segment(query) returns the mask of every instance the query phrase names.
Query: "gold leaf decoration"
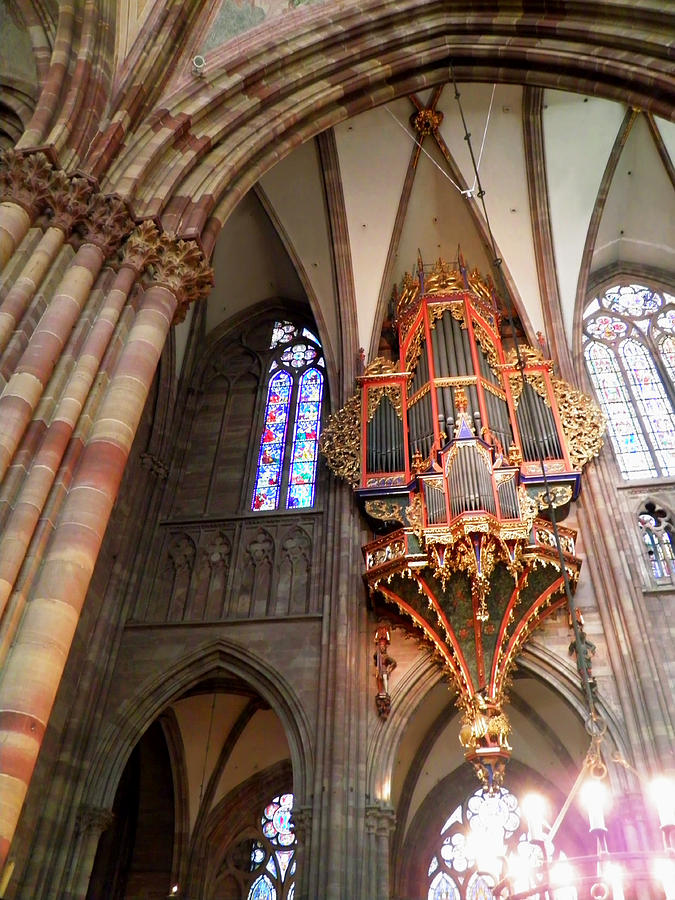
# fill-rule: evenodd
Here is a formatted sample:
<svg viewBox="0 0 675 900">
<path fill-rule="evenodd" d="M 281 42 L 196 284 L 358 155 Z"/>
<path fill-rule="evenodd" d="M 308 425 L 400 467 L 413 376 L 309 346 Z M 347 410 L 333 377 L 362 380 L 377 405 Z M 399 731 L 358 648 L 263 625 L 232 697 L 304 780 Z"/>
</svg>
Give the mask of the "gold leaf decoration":
<svg viewBox="0 0 675 900">
<path fill-rule="evenodd" d="M 603 445 L 603 436 L 606 426 L 606 417 L 592 399 L 557 376 L 553 376 L 552 383 L 555 396 L 571 462 L 575 468 L 581 468 L 599 453 Z"/>
<path fill-rule="evenodd" d="M 376 519 L 387 522 L 398 522 L 403 524 L 405 520 L 404 506 L 402 504 L 384 500 L 372 500 L 365 503 L 365 510 L 367 514 Z"/>
<path fill-rule="evenodd" d="M 353 487 L 357 487 L 360 483 L 361 474 L 360 465 L 360 434 L 361 394 L 360 389 L 342 408 L 329 417 L 320 437 L 320 450 L 328 466 L 335 475 L 343 479 Z"/>
<path fill-rule="evenodd" d="M 368 400 L 367 407 L 367 421 L 370 422 L 373 418 L 382 398 L 385 396 L 389 399 L 399 419 L 403 419 L 402 402 L 402 396 L 401 385 L 387 385 L 370 388 L 367 393 Z"/>
</svg>

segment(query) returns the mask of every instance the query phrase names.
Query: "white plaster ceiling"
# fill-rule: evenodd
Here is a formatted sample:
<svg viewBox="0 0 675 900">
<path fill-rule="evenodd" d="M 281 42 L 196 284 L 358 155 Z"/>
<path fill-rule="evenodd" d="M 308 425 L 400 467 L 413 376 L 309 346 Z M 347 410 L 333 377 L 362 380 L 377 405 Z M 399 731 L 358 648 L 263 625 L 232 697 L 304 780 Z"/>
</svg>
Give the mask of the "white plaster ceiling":
<svg viewBox="0 0 675 900">
<path fill-rule="evenodd" d="M 592 265 L 595 271 L 620 260 L 675 271 L 675 210 L 671 207 L 669 216 L 658 216 L 664 198 L 672 197 L 672 186 L 663 165 L 644 116 L 637 116 L 621 153 L 608 195 L 596 242 Z"/>
<path fill-rule="evenodd" d="M 209 805 L 209 810 L 214 808 L 225 795 L 252 776 L 281 761 L 289 759 L 290 753 L 284 729 L 276 713 L 269 709 L 259 709 L 254 712 L 232 745 L 226 758 L 220 758 L 224 746 L 251 698 L 247 695 L 218 692 L 193 695 L 175 702 L 171 707 L 178 724 L 182 741 L 182 752 L 189 804 L 189 825 L 193 829 L 211 779 L 216 778 L 216 786 Z M 215 772 L 217 764 L 221 766 L 220 772 Z"/>
<path fill-rule="evenodd" d="M 415 264 L 419 248 L 426 263 L 440 256 L 454 260 L 459 244 L 468 263 L 487 272 L 491 257 L 486 247 L 483 215 L 476 196 L 466 199 L 449 179 L 475 184 L 452 86 L 444 86 L 437 107 L 444 114 L 440 133 L 450 152 L 449 166 L 431 136 L 424 138 L 407 204 L 401 200 L 415 143 L 409 117 L 416 110 L 410 98 L 401 98 L 352 118 L 334 128 L 348 236 L 348 246 L 358 317 L 359 343 L 369 358 L 379 335 L 378 297 L 389 298 L 393 285 Z M 545 90 L 542 114 L 546 176 L 555 266 L 567 337 L 570 342 L 579 284 L 609 264 L 643 264 L 675 273 L 675 222 L 672 180 L 643 113 L 637 115 L 615 166 L 594 243 L 589 244 L 589 226 L 599 200 L 598 193 L 627 110 L 623 104 L 561 91 Z M 339 360 L 339 320 L 333 238 L 317 141 L 301 146 L 269 171 L 227 222 L 216 248 L 216 287 L 208 305 L 207 330 L 266 296 L 305 297 L 311 305 L 324 346 Z M 479 171 L 496 246 L 530 334 L 546 330 L 537 277 L 522 123 L 522 87 L 480 84 L 460 85 L 462 103 L 477 157 L 485 136 Z M 655 126 L 671 156 L 675 151 L 675 125 L 655 118 Z M 390 246 L 395 248 L 387 277 L 383 277 Z M 432 91 L 417 97 L 421 104 L 429 103 Z M 583 258 L 591 261 L 582 279 Z M 399 206 L 404 213 L 396 231 Z"/>
</svg>

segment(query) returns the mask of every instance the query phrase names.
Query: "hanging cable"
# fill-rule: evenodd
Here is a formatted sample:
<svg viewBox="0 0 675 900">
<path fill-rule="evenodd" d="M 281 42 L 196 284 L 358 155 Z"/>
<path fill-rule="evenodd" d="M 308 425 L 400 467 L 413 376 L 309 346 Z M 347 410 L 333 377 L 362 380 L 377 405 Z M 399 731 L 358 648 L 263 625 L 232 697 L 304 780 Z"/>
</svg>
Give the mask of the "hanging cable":
<svg viewBox="0 0 675 900">
<path fill-rule="evenodd" d="M 543 478 L 545 498 L 549 512 L 567 600 L 570 612 L 575 640 L 578 667 L 590 714 L 587 730 L 594 736 L 593 726 L 602 719 L 597 712 L 589 675 L 586 657 L 586 650 L 577 618 L 577 608 L 574 602 L 572 591 L 561 542 L 542 450 L 542 437 L 536 437 L 535 444 Z M 525 383 L 524 364 L 517 337 L 513 311 L 513 303 L 502 268 L 502 260 L 498 255 L 495 241 L 485 203 L 485 192 L 481 184 L 478 166 L 471 141 L 471 137 L 462 106 L 453 63 L 449 63 L 454 90 L 454 95 L 458 107 L 471 160 L 478 189 L 477 196 L 480 200 L 486 225 L 494 265 L 503 297 L 516 354 L 516 368 L 520 371 L 524 389 Z M 527 392 L 523 389 L 520 402 L 528 404 Z"/>
<path fill-rule="evenodd" d="M 214 716 L 215 705 L 216 701 L 216 693 L 214 692 L 211 706 L 209 726 L 207 736 L 201 780 L 199 795 L 198 809 L 201 807 L 207 763 Z"/>
</svg>

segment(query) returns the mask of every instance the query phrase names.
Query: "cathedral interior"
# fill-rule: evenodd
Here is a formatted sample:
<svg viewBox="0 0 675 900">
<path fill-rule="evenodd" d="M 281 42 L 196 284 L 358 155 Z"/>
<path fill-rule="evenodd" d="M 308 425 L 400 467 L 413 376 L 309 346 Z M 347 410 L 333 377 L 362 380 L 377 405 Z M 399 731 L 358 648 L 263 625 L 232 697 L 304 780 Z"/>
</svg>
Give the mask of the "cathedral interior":
<svg viewBox="0 0 675 900">
<path fill-rule="evenodd" d="M 675 898 L 675 129 L 674 8 L 663 0 L 0 0 L 0 897 L 16 900 L 583 900 Z"/>
</svg>

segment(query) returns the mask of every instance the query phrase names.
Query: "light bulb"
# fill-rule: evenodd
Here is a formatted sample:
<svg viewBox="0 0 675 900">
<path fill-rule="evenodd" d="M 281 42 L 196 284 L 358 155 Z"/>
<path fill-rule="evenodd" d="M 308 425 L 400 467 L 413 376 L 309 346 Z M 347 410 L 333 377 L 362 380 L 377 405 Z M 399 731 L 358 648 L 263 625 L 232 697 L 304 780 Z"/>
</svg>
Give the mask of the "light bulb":
<svg viewBox="0 0 675 900">
<path fill-rule="evenodd" d="M 661 881 L 665 894 L 665 900 L 675 900 L 675 863 L 672 859 L 660 858 L 654 862 L 654 873 L 656 878 Z"/>
<path fill-rule="evenodd" d="M 675 827 L 675 782 L 670 778 L 663 776 L 659 776 L 651 782 L 649 791 L 653 801 L 656 806 L 660 822 L 661 828 Z"/>
<path fill-rule="evenodd" d="M 543 835 L 544 820 L 547 809 L 546 799 L 542 795 L 535 793 L 531 793 L 524 798 L 521 805 L 525 816 L 527 820 L 529 833 L 532 840 L 543 840 Z"/>
<path fill-rule="evenodd" d="M 604 818 L 604 810 L 607 804 L 608 798 L 608 790 L 604 782 L 597 778 L 589 778 L 583 785 L 581 789 L 581 799 L 586 809 L 589 820 L 589 830 L 592 832 L 606 830 Z"/>
<path fill-rule="evenodd" d="M 625 900 L 623 885 L 623 872 L 621 868 L 617 863 L 610 862 L 605 864 L 604 869 L 604 876 L 612 890 L 612 900 Z"/>
<path fill-rule="evenodd" d="M 560 860 L 552 867 L 550 875 L 551 885 L 556 888 L 553 892 L 553 897 L 557 900 L 576 900 L 576 889 L 572 886 L 575 876 L 574 870 L 571 865 L 565 860 Z"/>
</svg>

